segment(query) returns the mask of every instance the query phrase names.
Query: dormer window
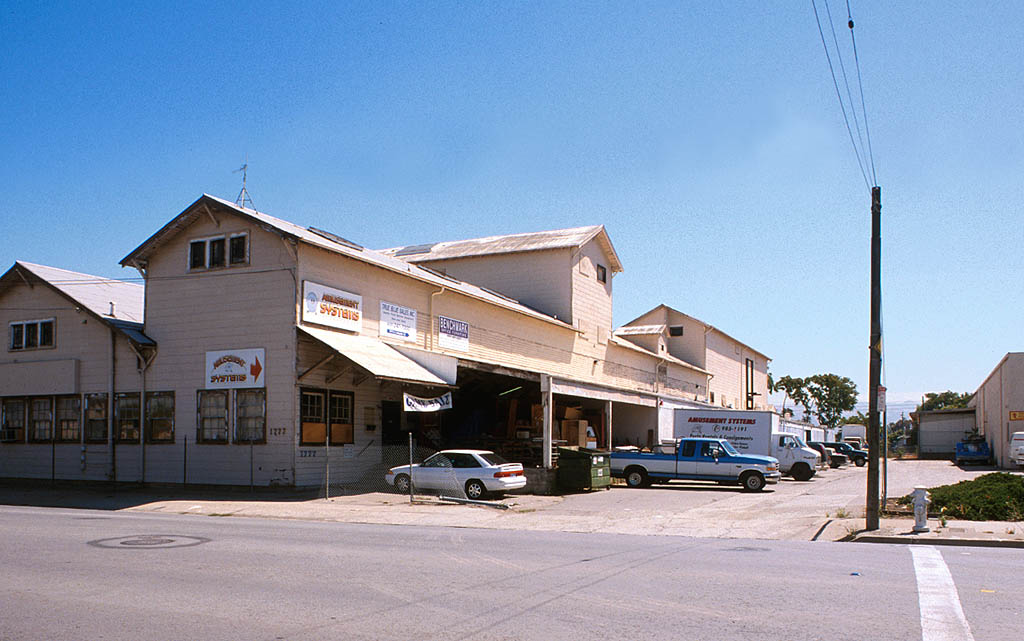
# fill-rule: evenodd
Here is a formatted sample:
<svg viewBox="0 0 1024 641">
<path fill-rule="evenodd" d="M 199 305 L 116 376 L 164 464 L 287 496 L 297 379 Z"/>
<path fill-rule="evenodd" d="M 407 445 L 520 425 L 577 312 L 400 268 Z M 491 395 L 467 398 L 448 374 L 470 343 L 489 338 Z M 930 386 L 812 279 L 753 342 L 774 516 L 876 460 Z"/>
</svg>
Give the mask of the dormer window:
<svg viewBox="0 0 1024 641">
<path fill-rule="evenodd" d="M 189 270 L 197 270 L 245 265 L 249 264 L 248 247 L 248 233 L 241 233 L 232 235 L 192 240 L 189 246 Z"/>
</svg>

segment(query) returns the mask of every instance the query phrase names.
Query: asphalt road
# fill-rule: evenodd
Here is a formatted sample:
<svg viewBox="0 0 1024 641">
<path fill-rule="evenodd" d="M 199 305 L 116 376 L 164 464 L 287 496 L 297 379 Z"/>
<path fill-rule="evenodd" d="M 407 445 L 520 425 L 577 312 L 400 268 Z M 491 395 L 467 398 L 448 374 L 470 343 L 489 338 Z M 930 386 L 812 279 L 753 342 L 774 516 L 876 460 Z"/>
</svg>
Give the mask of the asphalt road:
<svg viewBox="0 0 1024 641">
<path fill-rule="evenodd" d="M 1022 550 L 916 546 L 933 555 L 918 561 L 907 546 L 623 535 L 350 524 L 0 506 L 0 639 L 180 640 L 185 639 L 547 639 L 857 639 L 964 639 L 1019 640 L 1022 608 L 1018 590 L 1024 565 Z M 968 627 L 957 628 L 955 600 Z"/>
</svg>

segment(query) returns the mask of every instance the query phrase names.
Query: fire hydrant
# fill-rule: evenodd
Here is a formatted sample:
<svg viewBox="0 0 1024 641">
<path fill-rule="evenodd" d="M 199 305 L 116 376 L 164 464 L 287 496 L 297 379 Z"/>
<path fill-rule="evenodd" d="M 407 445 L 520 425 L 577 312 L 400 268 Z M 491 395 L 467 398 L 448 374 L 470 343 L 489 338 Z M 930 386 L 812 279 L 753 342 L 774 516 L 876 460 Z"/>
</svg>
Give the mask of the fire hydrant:
<svg viewBox="0 0 1024 641">
<path fill-rule="evenodd" d="M 926 532 L 930 531 L 927 522 L 927 514 L 928 506 L 931 502 L 926 488 L 922 486 L 916 486 L 913 493 L 912 503 L 914 508 L 915 524 L 913 528 L 913 532 Z"/>
</svg>

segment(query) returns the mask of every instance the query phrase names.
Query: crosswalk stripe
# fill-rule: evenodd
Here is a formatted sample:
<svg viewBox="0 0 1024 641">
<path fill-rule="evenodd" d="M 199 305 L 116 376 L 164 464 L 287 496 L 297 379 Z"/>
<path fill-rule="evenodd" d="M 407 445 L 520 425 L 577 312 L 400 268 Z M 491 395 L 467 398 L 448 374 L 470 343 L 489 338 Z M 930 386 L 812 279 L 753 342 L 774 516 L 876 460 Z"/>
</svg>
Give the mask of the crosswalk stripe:
<svg viewBox="0 0 1024 641">
<path fill-rule="evenodd" d="M 932 546 L 911 545 L 911 550 L 917 582 L 922 633 L 922 641 L 974 641 L 969 625 L 964 615 L 956 587 L 939 550 Z"/>
</svg>

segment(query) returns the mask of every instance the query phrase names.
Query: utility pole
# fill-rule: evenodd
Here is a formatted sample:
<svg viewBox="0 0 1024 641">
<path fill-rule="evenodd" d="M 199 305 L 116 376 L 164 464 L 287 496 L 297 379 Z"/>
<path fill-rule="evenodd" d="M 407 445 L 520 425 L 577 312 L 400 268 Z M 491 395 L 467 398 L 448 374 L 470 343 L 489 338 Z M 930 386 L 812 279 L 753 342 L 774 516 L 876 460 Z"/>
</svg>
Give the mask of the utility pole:
<svg viewBox="0 0 1024 641">
<path fill-rule="evenodd" d="M 866 529 L 870 531 L 879 529 L 879 444 L 879 390 L 881 374 L 882 344 L 881 305 L 881 284 L 880 280 L 881 262 L 881 194 L 880 187 L 876 185 L 872 189 L 871 290 L 870 352 L 869 373 L 869 423 L 867 435 L 869 446 L 869 455 L 867 477 L 866 518 Z"/>
</svg>

